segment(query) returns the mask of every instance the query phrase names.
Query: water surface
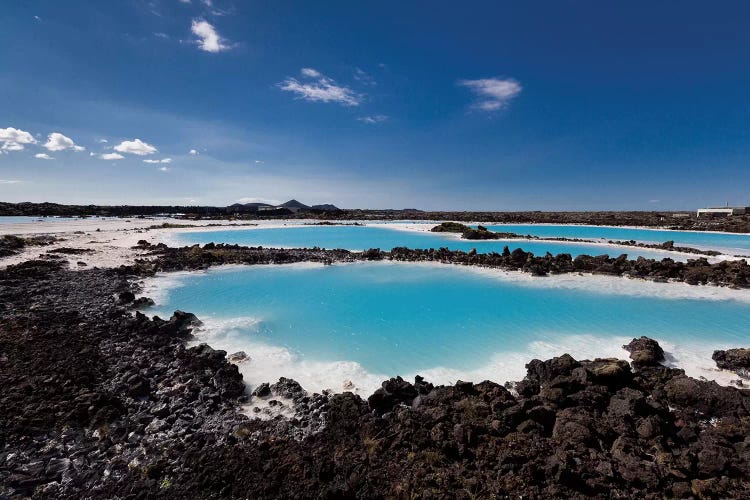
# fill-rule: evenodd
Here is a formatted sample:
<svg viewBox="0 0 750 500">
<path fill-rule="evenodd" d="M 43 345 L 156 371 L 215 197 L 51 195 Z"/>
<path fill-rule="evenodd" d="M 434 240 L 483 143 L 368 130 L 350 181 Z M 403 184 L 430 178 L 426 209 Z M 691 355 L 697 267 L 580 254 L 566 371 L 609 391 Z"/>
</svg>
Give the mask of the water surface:
<svg viewBox="0 0 750 500">
<path fill-rule="evenodd" d="M 530 235 L 542 237 L 560 237 L 590 239 L 619 240 L 633 240 L 641 242 L 660 243 L 672 240 L 676 245 L 720 251 L 725 249 L 731 252 L 740 252 L 744 254 L 750 254 L 750 234 L 711 232 L 664 230 L 598 226 L 560 225 L 507 224 L 485 226 L 491 230 L 501 232 L 511 232 L 524 235 Z"/>
<path fill-rule="evenodd" d="M 254 359 L 241 367 L 250 385 L 284 376 L 296 377 L 309 389 L 342 389 L 347 379 L 366 392 L 375 388 L 385 376 L 423 374 L 435 382 L 450 383 L 460 378 L 478 381 L 488 378 L 501 382 L 523 377 L 523 365 L 535 356 L 548 357 L 568 352 L 578 357 L 627 356 L 620 346 L 634 336 L 646 335 L 657 339 L 696 373 L 712 377 L 710 354 L 716 348 L 746 345 L 750 339 L 750 302 L 729 299 L 734 291 L 677 284 L 657 284 L 619 278 L 566 278 L 579 284 L 571 286 L 555 278 L 530 278 L 520 273 L 480 272 L 457 266 L 383 263 L 362 263 L 332 266 L 305 265 L 233 267 L 171 277 L 172 285 L 160 299 L 157 311 L 167 316 L 175 308 L 195 312 L 208 326 L 201 339 L 229 351 L 244 350 Z M 721 299 L 696 298 L 704 293 L 716 293 Z M 158 277 L 152 285 L 163 289 L 166 283 Z"/>
<path fill-rule="evenodd" d="M 399 230 L 385 225 L 361 226 L 295 226 L 276 228 L 259 228 L 236 230 L 225 230 L 176 233 L 173 243 L 180 245 L 203 244 L 210 242 L 257 246 L 289 248 L 316 247 L 332 249 L 364 250 L 372 248 L 387 250 L 400 246 L 418 249 L 424 249 L 445 247 L 454 250 L 470 251 L 475 248 L 479 253 L 502 252 L 505 245 L 511 250 L 518 248 L 532 252 L 536 255 L 567 253 L 575 256 L 583 254 L 594 255 L 608 254 L 614 257 L 626 252 L 632 259 L 639 256 L 658 259 L 668 257 L 678 260 L 685 260 L 686 256 L 672 252 L 662 252 L 653 250 L 578 243 L 538 241 L 510 240 L 475 241 L 461 240 L 457 234 L 437 233 Z"/>
</svg>

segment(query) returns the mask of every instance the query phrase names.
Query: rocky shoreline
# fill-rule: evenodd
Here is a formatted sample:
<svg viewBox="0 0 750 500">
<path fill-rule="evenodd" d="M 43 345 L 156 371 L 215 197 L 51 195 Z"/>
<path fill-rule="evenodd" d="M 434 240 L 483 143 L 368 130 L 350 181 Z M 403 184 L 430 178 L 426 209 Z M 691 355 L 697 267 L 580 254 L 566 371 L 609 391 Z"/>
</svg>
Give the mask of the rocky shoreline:
<svg viewBox="0 0 750 500">
<path fill-rule="evenodd" d="M 661 349 L 652 339 L 636 339 L 627 347 L 634 363 L 614 359 L 576 360 L 568 356 L 529 362 L 525 380 L 507 387 L 487 381 L 435 387 L 419 378 L 412 383 L 396 378 L 388 381 L 366 401 L 354 394 L 308 394 L 292 380 L 284 379 L 264 387 L 260 396 L 247 394 L 236 366 L 228 362 L 225 353 L 203 345 L 186 349 L 186 341 L 199 318 L 177 311 L 169 320 L 151 319 L 134 310 L 137 274 L 133 268 L 70 270 L 59 261 L 32 261 L 0 271 L 0 452 L 0 498 L 225 498 L 402 498 L 551 497 L 744 498 L 750 495 L 750 392 L 685 377 L 684 371 L 660 366 Z M 249 418 L 241 409 L 250 398 L 290 407 L 293 416 L 268 419 Z M 304 254 L 264 251 L 268 260 Z M 331 252 L 319 251 L 318 260 L 331 259 Z M 245 250 L 245 257 L 261 251 Z M 203 249 L 194 258 L 204 260 Z M 171 258 L 186 250 L 173 250 Z"/>
<path fill-rule="evenodd" d="M 206 269 L 212 266 L 228 264 L 277 264 L 303 262 L 316 262 L 326 264 L 341 262 L 371 261 L 426 262 L 472 266 L 524 272 L 537 276 L 573 273 L 585 273 L 635 278 L 664 282 L 668 281 L 681 282 L 693 285 L 710 285 L 743 288 L 750 288 L 750 266 L 745 259 L 710 263 L 704 258 L 691 259 L 683 263 L 666 258 L 661 260 L 641 258 L 630 261 L 625 253 L 617 257 L 580 255 L 575 258 L 568 254 L 536 256 L 519 248 L 510 252 L 507 245 L 502 253 L 479 254 L 475 251 L 452 251 L 445 248 L 424 250 L 399 247 L 386 251 L 375 249 L 359 252 L 315 248 L 307 249 L 279 249 L 211 243 L 177 248 L 162 244 L 152 245 L 143 239 L 139 244 L 138 249 L 146 252 L 147 258 L 136 259 L 130 271 L 137 274 L 150 275 L 160 271 L 180 271 Z"/>
<path fill-rule="evenodd" d="M 461 234 L 461 239 L 472 240 L 488 240 L 513 239 L 539 241 L 551 241 L 581 243 L 601 243 L 601 241 L 590 239 L 559 237 L 543 237 L 532 235 L 525 235 L 509 232 L 499 232 L 491 231 L 480 225 L 475 229 L 460 223 L 450 222 L 444 222 L 430 229 L 431 232 L 444 232 Z M 607 243 L 611 245 L 625 246 L 670 251 L 708 256 L 720 256 L 721 252 L 713 250 L 705 250 L 691 247 L 675 246 L 673 241 L 668 241 L 661 243 L 645 243 L 632 240 L 623 241 L 617 240 L 608 240 Z"/>
</svg>

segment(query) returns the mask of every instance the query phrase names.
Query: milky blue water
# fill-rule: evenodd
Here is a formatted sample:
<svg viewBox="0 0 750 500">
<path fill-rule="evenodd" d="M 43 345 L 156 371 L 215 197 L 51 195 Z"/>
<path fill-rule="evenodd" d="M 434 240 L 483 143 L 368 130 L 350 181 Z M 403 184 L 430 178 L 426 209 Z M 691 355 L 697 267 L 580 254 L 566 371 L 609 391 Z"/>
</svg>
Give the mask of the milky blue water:
<svg viewBox="0 0 750 500">
<path fill-rule="evenodd" d="M 386 250 L 401 246 L 417 249 L 424 249 L 446 247 L 452 250 L 468 250 L 475 249 L 480 253 L 501 252 L 506 244 L 511 251 L 519 247 L 536 255 L 567 253 L 576 256 L 582 254 L 595 255 L 608 254 L 614 257 L 626 252 L 632 259 L 639 256 L 658 259 L 669 257 L 677 260 L 686 258 L 673 253 L 612 246 L 561 242 L 505 240 L 481 241 L 460 240 L 457 235 L 452 234 L 396 230 L 380 224 L 371 226 L 312 226 L 235 230 L 222 230 L 203 232 L 189 232 L 177 233 L 175 243 L 179 245 L 203 244 L 208 242 L 237 244 L 251 246 L 282 247 L 286 248 L 317 247 L 333 249 L 364 250 L 371 248 L 380 248 Z"/>
<path fill-rule="evenodd" d="M 615 227 L 564 225 L 524 225 L 508 224 L 485 226 L 491 230 L 501 232 L 511 232 L 524 235 L 530 235 L 542 237 L 561 237 L 591 239 L 620 240 L 635 240 L 641 242 L 662 243 L 673 239 L 676 245 L 707 249 L 732 249 L 750 254 L 750 234 L 685 231 L 659 230 Z"/>
<path fill-rule="evenodd" d="M 177 308 L 195 313 L 210 326 L 204 339 L 217 348 L 244 350 L 254 359 L 243 368 L 251 385 L 283 375 L 299 378 L 308 389 L 340 388 L 345 379 L 351 379 L 358 386 L 371 391 L 383 377 L 421 373 L 440 383 L 454 382 L 456 378 L 507 380 L 524 375 L 523 364 L 534 356 L 552 356 L 567 352 L 579 356 L 627 356 L 619 347 L 633 336 L 648 335 L 661 341 L 685 362 L 711 368 L 711 349 L 747 345 L 750 340 L 750 302 L 726 299 L 689 298 L 710 287 L 648 283 L 618 278 L 582 278 L 568 286 L 555 278 L 519 278 L 519 273 L 479 272 L 456 266 L 375 263 L 326 266 L 254 266 L 217 269 L 204 273 L 180 275 L 180 287 L 171 288 L 155 310 L 166 316 Z M 596 289 L 598 283 L 615 283 L 615 292 Z M 721 290 L 721 296 L 732 297 L 730 290 Z"/>
</svg>

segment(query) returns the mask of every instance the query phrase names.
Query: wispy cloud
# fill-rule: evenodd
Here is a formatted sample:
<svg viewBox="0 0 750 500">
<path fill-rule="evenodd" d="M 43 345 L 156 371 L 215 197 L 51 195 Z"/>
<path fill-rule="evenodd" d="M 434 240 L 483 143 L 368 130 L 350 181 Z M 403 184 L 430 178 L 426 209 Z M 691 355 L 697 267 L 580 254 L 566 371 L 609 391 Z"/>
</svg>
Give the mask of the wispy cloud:
<svg viewBox="0 0 750 500">
<path fill-rule="evenodd" d="M 17 180 L 12 180 L 0 179 L 0 185 L 11 184 L 17 184 L 22 182 L 23 181 Z"/>
<path fill-rule="evenodd" d="M 299 71 L 303 76 L 311 78 L 319 78 L 323 76 L 320 72 L 312 68 L 303 68 Z"/>
<path fill-rule="evenodd" d="M 153 154 L 159 151 L 156 147 L 137 138 L 132 141 L 123 141 L 114 147 L 114 150 L 120 153 L 132 154 L 142 156 Z"/>
<path fill-rule="evenodd" d="M 85 148 L 76 144 L 72 139 L 58 132 L 53 132 L 48 135 L 48 139 L 43 147 L 50 151 L 61 151 L 70 150 L 78 152 L 86 150 Z"/>
<path fill-rule="evenodd" d="M 313 102 L 336 103 L 347 106 L 358 106 L 363 100 L 363 96 L 357 93 L 350 88 L 336 83 L 333 79 L 327 77 L 318 71 L 312 68 L 302 68 L 300 72 L 303 78 L 301 81 L 296 78 L 290 77 L 277 84 L 280 89 L 294 94 L 301 99 Z"/>
<path fill-rule="evenodd" d="M 372 115 L 368 116 L 357 117 L 357 120 L 368 124 L 373 124 L 382 123 L 388 120 L 388 116 L 384 115 Z"/>
<path fill-rule="evenodd" d="M 34 155 L 35 158 L 45 160 L 54 160 L 54 157 L 52 157 L 45 153 L 39 153 Z"/>
<path fill-rule="evenodd" d="M 519 95 L 522 90 L 520 83 L 513 79 L 493 78 L 484 78 L 486 79 L 468 80 L 459 80 L 458 85 L 469 88 L 478 98 L 476 102 L 471 106 L 475 109 L 491 112 L 501 109 L 507 106 L 512 99 Z"/>
<path fill-rule="evenodd" d="M 231 45 L 221 37 L 213 25 L 206 21 L 201 19 L 192 19 L 191 29 L 192 33 L 198 38 L 196 42 L 201 50 L 212 53 L 216 53 L 230 49 Z"/>
<path fill-rule="evenodd" d="M 144 163 L 155 164 L 168 164 L 172 162 L 172 158 L 164 158 L 159 160 L 155 159 L 144 159 L 143 161 Z"/>
<path fill-rule="evenodd" d="M 355 68 L 354 73 L 354 79 L 365 85 L 372 86 L 378 85 L 373 77 L 363 70 L 359 68 Z"/>
<path fill-rule="evenodd" d="M 199 155 L 200 153 L 195 149 L 191 149 L 189 152 L 190 155 L 195 156 Z"/>
<path fill-rule="evenodd" d="M 19 151 L 24 149 L 26 144 L 36 144 L 36 140 L 31 133 L 11 127 L 8 127 L 4 129 L 0 129 L 0 150 L 5 151 Z"/>
</svg>

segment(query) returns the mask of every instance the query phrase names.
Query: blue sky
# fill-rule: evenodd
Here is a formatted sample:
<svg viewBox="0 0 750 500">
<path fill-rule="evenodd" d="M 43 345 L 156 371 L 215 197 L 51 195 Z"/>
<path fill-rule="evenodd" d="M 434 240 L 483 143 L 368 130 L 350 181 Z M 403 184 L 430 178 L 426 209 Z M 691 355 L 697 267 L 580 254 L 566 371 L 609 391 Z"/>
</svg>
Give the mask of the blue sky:
<svg viewBox="0 0 750 500">
<path fill-rule="evenodd" d="M 300 200 L 310 203 L 332 202 L 342 207 L 517 210 L 634 209 L 685 209 L 714 203 L 750 204 L 750 5 L 746 2 L 626 2 L 574 1 L 524 2 L 256 2 L 233 0 L 128 0 L 97 2 L 44 0 L 8 3 L 0 18 L 0 200 L 117 204 L 230 204 L 240 200 Z"/>
</svg>

